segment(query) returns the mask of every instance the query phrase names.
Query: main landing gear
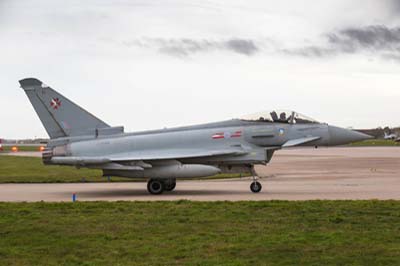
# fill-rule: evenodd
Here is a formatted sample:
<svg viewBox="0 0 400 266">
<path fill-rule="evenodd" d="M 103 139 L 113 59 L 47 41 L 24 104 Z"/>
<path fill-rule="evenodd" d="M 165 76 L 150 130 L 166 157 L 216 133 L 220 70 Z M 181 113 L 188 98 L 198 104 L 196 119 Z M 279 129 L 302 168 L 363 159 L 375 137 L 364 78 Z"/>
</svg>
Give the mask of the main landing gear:
<svg viewBox="0 0 400 266">
<path fill-rule="evenodd" d="M 173 191 L 175 189 L 176 185 L 176 179 L 168 179 L 164 181 L 165 186 L 165 190 L 168 191 Z"/>
<path fill-rule="evenodd" d="M 172 191 L 175 189 L 176 185 L 176 179 L 172 178 L 168 179 L 150 179 L 147 184 L 147 188 L 149 193 L 155 195 L 157 195 L 161 194 L 165 191 Z M 257 181 L 257 177 L 253 166 L 250 170 L 252 174 L 252 182 L 250 186 L 250 190 L 254 193 L 258 193 L 262 190 L 262 186 L 260 182 Z"/>
<path fill-rule="evenodd" d="M 176 179 L 164 179 L 166 180 L 158 179 L 150 179 L 147 184 L 147 188 L 149 193 L 155 195 L 161 194 L 165 191 L 172 191 L 175 189 L 176 185 Z"/>
<path fill-rule="evenodd" d="M 257 178 L 256 173 L 254 169 L 254 166 L 252 166 L 251 169 L 252 176 L 253 181 L 250 186 L 250 190 L 254 193 L 257 193 L 261 191 L 262 190 L 262 186 L 260 182 L 257 181 Z"/>
</svg>

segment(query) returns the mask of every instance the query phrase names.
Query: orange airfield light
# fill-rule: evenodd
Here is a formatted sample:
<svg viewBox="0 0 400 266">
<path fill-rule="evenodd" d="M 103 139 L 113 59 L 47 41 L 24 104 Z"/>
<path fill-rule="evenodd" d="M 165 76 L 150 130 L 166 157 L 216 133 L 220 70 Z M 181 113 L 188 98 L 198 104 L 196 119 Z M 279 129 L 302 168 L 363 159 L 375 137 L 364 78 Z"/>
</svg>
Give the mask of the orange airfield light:
<svg viewBox="0 0 400 266">
<path fill-rule="evenodd" d="M 39 149 L 40 152 L 43 152 L 45 148 L 44 146 L 40 146 Z"/>
<path fill-rule="evenodd" d="M 13 152 L 18 152 L 18 147 L 14 146 L 11 148 L 12 153 Z"/>
</svg>

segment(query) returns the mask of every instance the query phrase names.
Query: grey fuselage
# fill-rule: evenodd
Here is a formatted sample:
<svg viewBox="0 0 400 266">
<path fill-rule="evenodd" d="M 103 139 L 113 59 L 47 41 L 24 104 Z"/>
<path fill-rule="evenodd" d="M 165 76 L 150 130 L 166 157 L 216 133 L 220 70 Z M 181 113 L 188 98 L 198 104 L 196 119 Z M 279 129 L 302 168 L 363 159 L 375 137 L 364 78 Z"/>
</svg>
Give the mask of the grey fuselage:
<svg viewBox="0 0 400 266">
<path fill-rule="evenodd" d="M 98 168 L 103 169 L 105 175 L 132 177 L 165 178 L 198 177 L 213 175 L 219 172 L 230 173 L 248 172 L 253 165 L 260 164 L 266 164 L 271 160 L 273 153 L 291 140 L 301 139 L 318 136 L 318 139 L 295 146 L 327 146 L 348 143 L 350 139 L 338 139 L 336 131 L 341 128 L 332 127 L 322 123 L 294 124 L 271 122 L 248 121 L 234 119 L 226 121 L 193 126 L 131 133 L 121 133 L 79 137 L 69 144 L 71 139 L 56 139 L 50 142 L 48 146 L 52 151 L 52 156 L 59 157 L 72 158 L 71 161 L 58 161 L 44 160 L 48 163 L 74 165 L 80 167 Z M 103 162 L 100 158 L 109 158 L 114 155 L 131 157 L 133 153 L 146 166 L 148 161 L 151 167 L 142 167 L 139 172 L 133 168 L 120 169 L 113 167 L 106 169 L 107 160 Z M 240 151 L 229 154 L 198 155 L 186 156 L 199 150 L 222 151 L 230 148 Z M 74 158 L 97 158 L 101 161 L 88 164 Z M 186 169 L 181 169 L 182 165 L 199 166 L 198 170 L 194 168 Z M 123 165 L 132 166 L 128 158 Z M 336 136 L 332 138 L 332 128 Z M 169 154 L 170 158 L 162 155 Z M 179 162 L 179 165 L 172 162 Z"/>
</svg>

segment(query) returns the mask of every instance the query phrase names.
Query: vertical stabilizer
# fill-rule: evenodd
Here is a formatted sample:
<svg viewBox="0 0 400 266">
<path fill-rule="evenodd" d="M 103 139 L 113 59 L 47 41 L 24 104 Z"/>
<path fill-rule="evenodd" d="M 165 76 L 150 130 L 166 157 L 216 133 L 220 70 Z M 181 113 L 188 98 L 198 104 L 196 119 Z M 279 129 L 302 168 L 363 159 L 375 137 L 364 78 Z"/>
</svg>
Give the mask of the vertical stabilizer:
<svg viewBox="0 0 400 266">
<path fill-rule="evenodd" d="M 110 126 L 71 101 L 56 91 L 42 83 L 40 80 L 32 78 L 25 78 L 27 79 L 20 80 L 19 83 L 26 93 L 37 114 L 51 139 L 63 137 L 94 134 L 96 129 L 107 128 Z"/>
</svg>

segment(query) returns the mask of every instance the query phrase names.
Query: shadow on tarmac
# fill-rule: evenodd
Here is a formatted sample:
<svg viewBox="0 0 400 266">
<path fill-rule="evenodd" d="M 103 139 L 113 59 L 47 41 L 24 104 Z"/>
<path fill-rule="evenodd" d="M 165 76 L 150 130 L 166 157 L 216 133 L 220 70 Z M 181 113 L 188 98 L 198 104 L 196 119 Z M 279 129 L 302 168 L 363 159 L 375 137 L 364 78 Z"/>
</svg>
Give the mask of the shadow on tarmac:
<svg viewBox="0 0 400 266">
<path fill-rule="evenodd" d="M 77 197 L 92 198 L 112 198 L 125 197 L 146 196 L 150 197 L 159 196 L 163 197 L 174 196 L 205 196 L 210 195 L 208 196 L 223 195 L 249 195 L 254 194 L 250 191 L 240 191 L 218 190 L 180 190 L 178 189 L 170 192 L 166 191 L 160 195 L 153 195 L 149 194 L 145 188 L 143 189 L 119 189 L 105 190 L 83 191 L 77 192 Z M 72 193 L 66 193 L 56 193 L 66 196 L 70 196 Z"/>
</svg>

